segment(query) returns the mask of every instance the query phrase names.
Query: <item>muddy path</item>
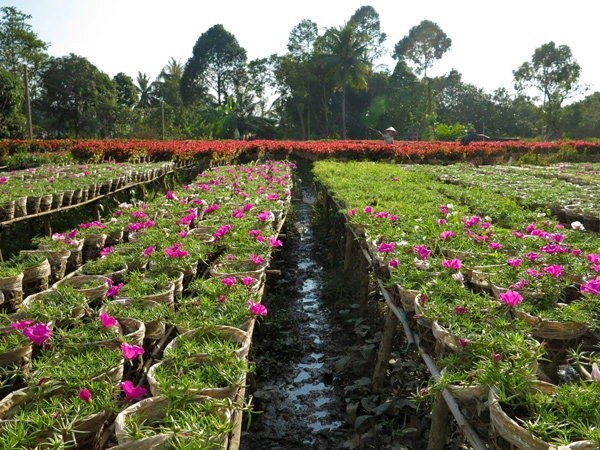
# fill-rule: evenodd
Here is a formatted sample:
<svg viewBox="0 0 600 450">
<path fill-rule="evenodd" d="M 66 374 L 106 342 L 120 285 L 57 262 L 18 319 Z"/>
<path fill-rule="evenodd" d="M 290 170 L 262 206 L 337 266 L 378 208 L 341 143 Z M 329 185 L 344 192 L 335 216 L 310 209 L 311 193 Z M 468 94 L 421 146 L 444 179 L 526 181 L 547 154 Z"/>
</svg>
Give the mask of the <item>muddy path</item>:
<svg viewBox="0 0 600 450">
<path fill-rule="evenodd" d="M 244 422 L 240 450 L 377 449 L 381 450 L 426 449 L 430 412 L 412 399 L 429 375 L 417 352 L 408 348 L 403 333 L 399 330 L 390 370 L 390 383 L 385 392 L 374 395 L 371 391 L 371 378 L 383 324 L 383 305 L 381 295 L 375 287 L 369 291 L 369 311 L 359 316 L 359 266 L 358 255 L 351 271 L 344 273 L 341 269 L 343 262 L 343 224 L 325 230 L 322 225 L 320 203 L 312 190 L 310 164 L 299 161 L 299 172 L 302 182 L 294 194 L 295 201 L 282 231 L 285 235 L 284 248 L 277 252 L 269 267 L 282 273 L 277 276 L 269 275 L 263 300 L 269 311 L 267 317 L 255 326 L 250 359 L 256 363 L 255 372 L 249 375 L 247 393 L 257 414 L 252 414 L 249 428 Z M 453 449 L 463 448 L 460 437 L 454 437 L 446 448 Z"/>
</svg>

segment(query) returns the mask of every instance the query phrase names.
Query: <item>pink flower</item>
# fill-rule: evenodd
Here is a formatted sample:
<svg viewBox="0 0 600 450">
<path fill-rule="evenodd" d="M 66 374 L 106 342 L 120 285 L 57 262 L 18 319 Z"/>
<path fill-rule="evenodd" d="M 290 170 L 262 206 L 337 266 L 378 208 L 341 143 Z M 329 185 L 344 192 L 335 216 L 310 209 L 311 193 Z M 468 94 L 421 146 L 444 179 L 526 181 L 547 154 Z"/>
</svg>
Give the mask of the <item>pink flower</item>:
<svg viewBox="0 0 600 450">
<path fill-rule="evenodd" d="M 447 223 L 447 220 L 445 219 L 438 219 L 436 222 L 439 226 L 443 225 Z"/>
<path fill-rule="evenodd" d="M 254 264 L 259 265 L 263 263 L 264 261 L 264 259 L 260 257 L 258 256 L 260 255 L 250 254 L 249 257 L 252 261 Z"/>
<path fill-rule="evenodd" d="M 443 214 L 447 214 L 449 211 L 448 207 L 445 205 L 440 205 L 440 213 Z"/>
<path fill-rule="evenodd" d="M 511 266 L 512 267 L 519 267 L 520 263 L 521 265 L 522 260 L 518 258 L 511 258 L 507 259 L 507 264 Z"/>
<path fill-rule="evenodd" d="M 146 248 L 143 253 L 144 257 L 147 257 L 151 254 L 155 252 L 155 248 L 152 246 L 150 246 Z"/>
<path fill-rule="evenodd" d="M 524 257 L 531 261 L 534 261 L 541 257 L 540 253 L 530 252 L 526 254 L 525 253 Z"/>
<path fill-rule="evenodd" d="M 274 237 L 270 237 L 269 240 L 271 246 L 274 247 L 279 247 L 283 246 L 283 245 L 282 241 L 277 239 Z"/>
<path fill-rule="evenodd" d="M 269 219 L 270 215 L 271 214 L 267 211 L 263 211 L 258 215 L 258 219 L 262 221 L 265 221 Z"/>
<path fill-rule="evenodd" d="M 447 268 L 449 268 L 453 270 L 457 270 L 461 268 L 462 267 L 462 263 L 459 259 L 455 258 L 456 259 L 448 260 L 442 260 L 442 265 Z"/>
<path fill-rule="evenodd" d="M 600 277 L 598 277 L 594 279 L 582 284 L 580 287 L 580 291 L 583 293 L 588 293 L 594 295 L 600 295 Z"/>
<path fill-rule="evenodd" d="M 235 277 L 231 276 L 233 277 L 226 277 L 221 279 L 221 283 L 222 283 L 230 287 L 234 285 L 236 282 L 237 281 Z"/>
<path fill-rule="evenodd" d="M 33 320 L 23 320 L 23 321 L 11 323 L 11 328 L 18 330 L 21 330 L 27 328 L 32 322 L 33 324 Z"/>
<path fill-rule="evenodd" d="M 144 350 L 142 347 L 135 345 L 130 344 L 123 342 L 121 345 L 122 351 L 125 358 L 129 360 L 133 360 L 134 359 L 138 356 L 144 354 Z"/>
<path fill-rule="evenodd" d="M 107 315 L 104 311 L 99 314 L 99 317 L 101 321 L 104 328 L 114 327 L 118 327 L 118 325 L 116 319 L 112 316 Z"/>
<path fill-rule="evenodd" d="M 368 206 L 364 208 L 364 212 L 367 213 L 372 213 L 373 209 L 371 206 Z"/>
<path fill-rule="evenodd" d="M 226 303 L 226 301 L 227 301 L 225 296 L 223 295 L 222 294 L 219 298 L 218 303 Z"/>
<path fill-rule="evenodd" d="M 164 251 L 170 259 L 171 258 L 181 258 L 189 255 L 189 253 L 185 251 L 184 251 L 180 248 L 182 244 L 175 244 L 170 248 L 165 248 Z"/>
<path fill-rule="evenodd" d="M 424 260 L 428 260 L 427 259 L 431 253 L 431 251 L 427 249 L 425 245 L 419 245 L 413 247 L 414 249 L 418 254 L 420 259 Z"/>
<path fill-rule="evenodd" d="M 522 239 L 520 238 L 524 238 L 525 234 L 517 231 L 513 230 L 511 233 L 517 238 Z"/>
<path fill-rule="evenodd" d="M 24 336 L 28 338 L 37 345 L 40 345 L 47 341 L 51 336 L 52 332 L 50 328 L 47 324 L 39 323 L 29 327 L 24 328 L 22 332 Z"/>
<path fill-rule="evenodd" d="M 455 313 L 459 315 L 461 315 L 465 314 L 468 310 L 466 307 L 462 306 L 457 306 L 454 310 Z"/>
<path fill-rule="evenodd" d="M 464 348 L 466 348 L 468 346 L 469 342 L 468 340 L 463 338 L 459 338 L 458 343 Z"/>
<path fill-rule="evenodd" d="M 560 277 L 564 268 L 560 265 L 552 265 L 543 268 L 543 271 L 555 277 Z"/>
<path fill-rule="evenodd" d="M 86 402 L 87 403 L 89 403 L 91 399 L 91 394 L 89 390 L 85 389 L 82 389 L 79 391 L 78 398 Z"/>
<path fill-rule="evenodd" d="M 501 355 L 499 354 L 492 354 L 492 357 L 495 362 L 499 362 L 501 359 Z"/>
<path fill-rule="evenodd" d="M 399 264 L 399 263 L 397 259 L 393 259 L 389 261 L 389 266 L 393 268 L 397 268 Z"/>
<path fill-rule="evenodd" d="M 171 191 L 168 191 L 166 194 L 166 198 L 171 200 L 172 199 L 176 199 L 176 198 L 175 194 Z"/>
<path fill-rule="evenodd" d="M 496 242 L 491 242 L 487 245 L 490 245 L 488 246 L 494 250 L 497 250 L 501 248 L 503 246 L 500 243 Z"/>
<path fill-rule="evenodd" d="M 184 230 L 185 231 L 182 231 L 177 233 L 180 237 L 185 238 L 187 236 L 188 232 Z"/>
<path fill-rule="evenodd" d="M 600 265 L 590 265 L 590 269 L 596 271 L 598 273 L 600 273 Z"/>
<path fill-rule="evenodd" d="M 389 253 L 394 251 L 395 242 L 391 242 L 388 244 L 384 242 L 382 242 L 379 247 L 378 250 L 379 253 Z"/>
<path fill-rule="evenodd" d="M 590 263 L 594 263 L 595 264 L 600 262 L 600 255 L 596 254 L 586 254 L 586 257 Z"/>
<path fill-rule="evenodd" d="M 255 303 L 249 300 L 247 303 L 251 310 L 252 314 L 256 315 L 265 316 L 267 315 L 267 308 L 263 305 L 259 303 Z"/>
<path fill-rule="evenodd" d="M 127 399 L 135 399 L 140 397 L 144 395 L 148 390 L 140 386 L 134 387 L 132 381 L 128 380 L 120 384 L 120 386 L 123 390 Z"/>
<path fill-rule="evenodd" d="M 125 285 L 122 283 L 117 284 L 119 285 L 111 285 L 111 287 L 107 290 L 106 297 L 114 297 L 118 294 L 119 290 Z"/>
<path fill-rule="evenodd" d="M 600 370 L 597 363 L 595 361 L 592 365 L 592 376 L 595 382 L 600 383 Z"/>
<path fill-rule="evenodd" d="M 529 275 L 534 278 L 539 278 L 543 277 L 543 273 L 538 271 L 534 269 L 527 269 L 526 272 Z"/>
<path fill-rule="evenodd" d="M 445 231 L 440 234 L 440 239 L 445 240 L 447 239 L 455 236 L 455 233 L 451 231 Z"/>
<path fill-rule="evenodd" d="M 356 209 L 352 209 L 347 212 L 348 216 L 354 216 L 356 213 Z"/>
<path fill-rule="evenodd" d="M 500 294 L 499 296 L 500 300 L 510 307 L 514 307 L 520 303 L 523 299 L 523 298 L 517 291 L 508 291 Z"/>
<path fill-rule="evenodd" d="M 100 257 L 104 257 L 113 252 L 114 250 L 114 248 L 112 247 L 104 247 L 100 252 Z"/>
<path fill-rule="evenodd" d="M 256 281 L 256 279 L 251 277 L 243 277 L 242 279 L 242 283 L 247 286 L 249 286 Z"/>
</svg>

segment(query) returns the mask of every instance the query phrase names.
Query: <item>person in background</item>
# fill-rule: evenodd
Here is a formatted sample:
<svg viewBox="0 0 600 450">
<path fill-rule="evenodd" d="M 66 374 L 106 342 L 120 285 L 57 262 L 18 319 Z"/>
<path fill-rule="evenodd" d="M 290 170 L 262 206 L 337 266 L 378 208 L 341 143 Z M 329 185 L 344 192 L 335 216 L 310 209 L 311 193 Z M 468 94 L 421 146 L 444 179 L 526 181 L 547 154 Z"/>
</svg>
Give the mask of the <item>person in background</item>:
<svg viewBox="0 0 600 450">
<path fill-rule="evenodd" d="M 469 128 L 467 134 L 466 134 L 462 137 L 460 141 L 462 145 L 468 145 L 470 142 L 475 141 L 489 141 L 492 139 L 491 138 L 487 136 L 482 134 L 478 134 L 475 128 Z"/>
<path fill-rule="evenodd" d="M 383 138 L 384 144 L 392 144 L 393 142 L 393 137 L 395 133 L 396 135 L 396 130 L 392 127 L 388 127 L 385 131 L 384 133 L 378 131 L 379 135 Z"/>
</svg>

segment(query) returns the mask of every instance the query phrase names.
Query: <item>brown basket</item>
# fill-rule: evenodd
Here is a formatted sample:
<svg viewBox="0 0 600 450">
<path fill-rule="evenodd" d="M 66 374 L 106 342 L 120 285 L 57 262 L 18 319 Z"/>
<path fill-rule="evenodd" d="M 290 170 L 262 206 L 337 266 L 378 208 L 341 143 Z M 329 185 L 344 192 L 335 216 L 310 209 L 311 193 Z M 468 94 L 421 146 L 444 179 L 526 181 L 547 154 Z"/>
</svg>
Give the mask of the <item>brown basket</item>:
<svg viewBox="0 0 600 450">
<path fill-rule="evenodd" d="M 41 250 L 26 251 L 22 251 L 19 253 L 28 254 L 33 254 L 35 253 L 44 254 L 47 258 L 50 265 L 51 271 L 49 282 L 50 284 L 54 284 L 64 278 L 68 260 L 72 252 L 66 249 L 57 251 L 40 249 Z"/>
<path fill-rule="evenodd" d="M 23 198 L 15 199 L 14 201 L 15 207 L 14 212 L 14 216 L 15 218 L 22 217 L 27 215 L 27 209 L 26 205 L 27 201 L 27 197 L 21 197 Z"/>
<path fill-rule="evenodd" d="M 37 196 L 28 196 L 27 199 L 26 203 L 26 207 L 27 215 L 32 215 L 36 214 L 40 212 L 40 207 L 41 197 Z"/>
<path fill-rule="evenodd" d="M 82 240 L 78 242 L 77 246 L 73 246 L 71 249 L 71 253 L 69 259 L 67 260 L 66 273 L 72 272 L 78 269 L 82 265 L 83 261 L 82 252 L 84 241 Z"/>
<path fill-rule="evenodd" d="M 171 282 L 165 290 L 156 294 L 148 295 L 141 300 L 148 300 L 169 305 L 172 308 L 174 308 L 174 293 L 175 285 Z M 119 300 L 130 299 L 127 297 L 118 297 L 115 299 Z"/>
<path fill-rule="evenodd" d="M 165 347 L 164 351 L 175 349 L 180 342 L 189 339 L 196 337 L 194 336 L 216 333 L 223 337 L 224 340 L 229 340 L 233 343 L 238 345 L 239 349 L 235 351 L 235 356 L 240 359 L 243 359 L 247 357 L 251 341 L 250 336 L 245 332 L 237 328 L 228 326 L 218 325 L 213 327 L 209 327 L 202 329 L 191 330 L 178 336 L 174 339 Z M 188 356 L 199 356 L 205 354 L 199 353 L 187 355 Z"/>
<path fill-rule="evenodd" d="M 64 192 L 59 192 L 57 193 L 53 193 L 52 196 L 52 200 L 51 209 L 57 209 L 61 207 L 62 207 L 63 200 L 64 196 Z"/>
<path fill-rule="evenodd" d="M 82 192 L 81 189 L 75 189 L 77 190 L 73 190 L 73 194 L 71 200 L 71 205 L 74 205 L 80 203 L 81 197 Z"/>
<path fill-rule="evenodd" d="M 47 194 L 49 195 L 45 195 L 40 198 L 40 204 L 39 211 L 41 212 L 45 212 L 51 210 L 52 206 L 53 198 L 52 194 Z"/>
<path fill-rule="evenodd" d="M 4 308 L 9 312 L 15 311 L 19 307 L 23 300 L 24 296 L 22 282 L 24 275 L 23 273 L 13 277 L 0 278 L 0 291 L 2 294 Z"/>
<path fill-rule="evenodd" d="M 65 190 L 64 192 L 63 190 L 63 195 L 62 206 L 69 206 L 72 204 L 73 190 Z"/>
<path fill-rule="evenodd" d="M 136 416 L 142 416 L 147 424 L 152 425 L 152 422 L 163 418 L 169 401 L 165 396 L 157 396 L 145 399 L 130 406 L 119 413 L 115 420 L 115 434 L 119 445 L 111 448 L 111 450 L 147 450 L 164 448 L 164 444 L 173 436 L 170 434 L 161 434 L 137 440 L 131 440 L 125 430 L 128 417 Z M 217 437 L 214 449 L 227 448 L 228 444 L 228 436 Z M 221 415 L 224 420 L 231 420 L 231 412 L 229 409 L 221 408 L 214 413 Z M 202 402 L 210 397 L 199 395 L 195 395 L 186 400 L 189 402 Z"/>
<path fill-rule="evenodd" d="M 14 218 L 15 208 L 15 204 L 14 200 L 12 200 L 4 203 L 0 205 L 0 222 L 8 221 L 13 219 Z"/>
<path fill-rule="evenodd" d="M 8 367 L 13 365 L 18 367 L 22 370 L 28 371 L 30 367 L 32 351 L 33 346 L 31 341 L 29 341 L 20 346 L 15 348 L 4 353 L 0 354 L 0 367 Z M 18 333 L 22 332 L 12 328 L 2 328 L 0 331 L 0 336 L 4 336 L 8 334 Z"/>
<path fill-rule="evenodd" d="M 73 287 L 74 291 L 83 295 L 88 299 L 90 303 L 103 300 L 109 287 L 106 277 L 94 275 L 78 275 L 65 279 L 60 282 L 53 285 L 54 290 L 63 284 L 67 284 Z M 82 289 L 80 287 L 91 281 L 101 281 L 104 283 L 98 287 Z"/>
<path fill-rule="evenodd" d="M 156 321 L 144 322 L 145 330 L 144 339 L 155 340 L 161 339 L 164 335 L 166 330 L 166 324 L 164 320 L 160 320 Z M 120 299 L 111 301 L 111 303 L 122 306 L 125 308 L 136 301 L 129 299 Z M 142 300 L 141 304 L 149 308 L 157 307 L 159 303 L 153 301 L 147 300 Z M 106 308 L 101 308 L 100 312 L 104 311 Z M 124 314 L 126 314 L 126 310 L 124 308 Z"/>
<path fill-rule="evenodd" d="M 22 283 L 23 287 L 23 293 L 25 297 L 42 291 L 48 289 L 51 272 L 51 267 L 47 257 L 43 262 L 36 266 L 28 267 L 23 270 L 23 279 Z"/>
<path fill-rule="evenodd" d="M 90 260 L 97 259 L 100 255 L 100 251 L 104 248 L 107 235 L 105 234 L 89 234 L 85 237 L 82 252 L 83 261 L 84 263 Z"/>
</svg>

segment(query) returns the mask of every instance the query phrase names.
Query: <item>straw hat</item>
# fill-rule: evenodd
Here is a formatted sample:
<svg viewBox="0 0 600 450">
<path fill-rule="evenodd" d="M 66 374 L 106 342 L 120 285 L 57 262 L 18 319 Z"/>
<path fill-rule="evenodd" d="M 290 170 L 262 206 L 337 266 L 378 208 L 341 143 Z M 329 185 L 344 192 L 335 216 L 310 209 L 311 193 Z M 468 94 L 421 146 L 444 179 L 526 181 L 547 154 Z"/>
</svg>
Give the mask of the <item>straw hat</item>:
<svg viewBox="0 0 600 450">
<path fill-rule="evenodd" d="M 389 127 L 384 131 L 392 131 L 390 132 L 396 133 L 396 131 L 393 127 Z"/>
</svg>

